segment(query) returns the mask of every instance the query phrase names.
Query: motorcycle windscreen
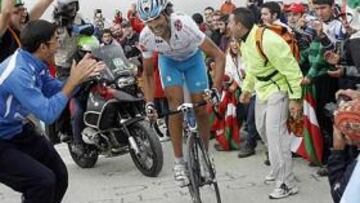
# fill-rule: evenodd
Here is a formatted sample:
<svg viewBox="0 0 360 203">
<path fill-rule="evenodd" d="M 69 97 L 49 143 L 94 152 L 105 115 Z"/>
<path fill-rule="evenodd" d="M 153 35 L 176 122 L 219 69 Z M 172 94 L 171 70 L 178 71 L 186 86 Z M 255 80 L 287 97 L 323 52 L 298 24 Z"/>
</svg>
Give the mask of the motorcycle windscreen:
<svg viewBox="0 0 360 203">
<path fill-rule="evenodd" d="M 103 61 L 106 65 L 103 75 L 106 79 L 113 80 L 123 73 L 128 71 L 131 67 L 131 66 L 128 60 L 125 56 L 124 52 L 121 46 L 113 45 L 107 45 L 109 46 L 104 46 L 97 49 L 92 52 L 95 57 Z"/>
</svg>

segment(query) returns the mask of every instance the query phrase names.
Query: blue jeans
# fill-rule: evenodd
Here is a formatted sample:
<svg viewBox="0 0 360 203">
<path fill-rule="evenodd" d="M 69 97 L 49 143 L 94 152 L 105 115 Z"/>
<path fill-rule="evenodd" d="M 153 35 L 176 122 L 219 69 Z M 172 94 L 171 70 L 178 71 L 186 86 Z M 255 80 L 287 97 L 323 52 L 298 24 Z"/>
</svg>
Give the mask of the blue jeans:
<svg viewBox="0 0 360 203">
<path fill-rule="evenodd" d="M 259 135 L 256 128 L 255 117 L 255 104 L 256 96 L 253 96 L 250 101 L 247 108 L 246 128 L 247 128 L 248 135 L 246 139 L 248 146 L 254 149 L 257 145 L 257 139 L 259 136 Z"/>
<path fill-rule="evenodd" d="M 83 144 L 81 132 L 85 127 L 85 125 L 83 121 L 84 108 L 80 98 L 75 97 L 70 100 L 70 104 L 71 122 L 72 132 L 75 145 L 76 144 Z"/>
</svg>

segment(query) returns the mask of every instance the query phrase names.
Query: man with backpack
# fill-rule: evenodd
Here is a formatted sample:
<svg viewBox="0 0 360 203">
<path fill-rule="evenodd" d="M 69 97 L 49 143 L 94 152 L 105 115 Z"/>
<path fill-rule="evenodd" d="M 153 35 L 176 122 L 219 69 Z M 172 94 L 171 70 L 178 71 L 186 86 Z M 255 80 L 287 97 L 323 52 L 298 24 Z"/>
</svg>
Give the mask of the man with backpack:
<svg viewBox="0 0 360 203">
<path fill-rule="evenodd" d="M 252 12 L 245 8 L 236 8 L 230 18 L 229 28 L 230 26 L 233 36 L 238 40 L 242 40 L 241 52 L 243 55 L 243 59 L 247 66 L 246 75 L 239 102 L 248 103 L 251 97 L 251 93 L 254 89 L 257 95 L 255 107 L 255 111 L 256 125 L 259 133 L 262 138 L 267 138 L 271 168 L 271 173 L 265 177 L 265 181 L 276 181 L 276 186 L 273 192 L 269 194 L 269 199 L 281 199 L 297 193 L 298 189 L 294 182 L 294 177 L 292 169 L 292 160 L 290 148 L 290 138 L 287 127 L 288 111 L 290 110 L 293 117 L 301 116 L 302 103 L 300 102 L 301 96 L 301 85 L 302 75 L 293 51 L 286 40 L 269 27 L 264 29 L 262 33 L 261 42 L 258 41 L 256 36 L 260 28 L 255 25 L 255 18 Z M 258 48 L 259 44 L 261 48 Z"/>
</svg>

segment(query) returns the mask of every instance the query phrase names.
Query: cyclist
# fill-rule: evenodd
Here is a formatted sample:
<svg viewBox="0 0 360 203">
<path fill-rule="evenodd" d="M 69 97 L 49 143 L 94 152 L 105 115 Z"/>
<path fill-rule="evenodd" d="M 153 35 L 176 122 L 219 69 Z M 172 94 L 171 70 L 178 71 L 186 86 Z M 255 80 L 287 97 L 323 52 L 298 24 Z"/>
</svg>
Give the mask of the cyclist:
<svg viewBox="0 0 360 203">
<path fill-rule="evenodd" d="M 191 94 L 191 100 L 195 103 L 203 100 L 203 91 L 208 88 L 208 80 L 202 51 L 214 58 L 216 65 L 216 74 L 213 89 L 213 95 L 217 95 L 221 87 L 224 73 L 225 59 L 224 55 L 221 51 L 205 34 L 201 32 L 196 24 L 189 16 L 179 13 L 173 13 L 169 15 L 166 11 L 167 4 L 167 0 L 138 0 L 137 5 L 137 9 L 141 20 L 145 22 L 146 26 L 141 33 L 140 38 L 140 47 L 143 55 L 144 77 L 144 91 L 147 102 L 146 109 L 150 120 L 155 120 L 157 115 L 153 101 L 154 101 L 153 55 L 153 51 L 158 51 L 161 80 L 171 110 L 176 110 L 177 107 L 183 103 L 183 83 L 185 82 Z M 169 121 L 170 132 L 175 158 L 174 174 L 176 183 L 181 187 L 186 186 L 189 182 L 186 171 L 182 148 L 182 129 L 183 119 L 182 115 L 179 114 L 170 116 Z M 204 107 L 197 109 L 195 113 L 198 122 L 199 132 L 207 148 L 210 132 L 210 124 L 208 120 L 209 116 Z"/>
</svg>

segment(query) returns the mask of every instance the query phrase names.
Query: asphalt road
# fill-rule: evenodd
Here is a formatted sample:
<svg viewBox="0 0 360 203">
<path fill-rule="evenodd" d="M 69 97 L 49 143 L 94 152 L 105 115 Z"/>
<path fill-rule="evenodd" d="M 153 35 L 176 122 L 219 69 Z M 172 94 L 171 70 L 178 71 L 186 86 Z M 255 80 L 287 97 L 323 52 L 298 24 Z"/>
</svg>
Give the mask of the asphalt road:
<svg viewBox="0 0 360 203">
<path fill-rule="evenodd" d="M 124 155 L 120 157 L 110 158 L 101 157 L 95 167 L 91 169 L 82 169 L 75 165 L 70 156 L 65 145 L 61 145 L 56 147 L 65 161 L 67 165 L 69 173 L 69 187 L 63 202 L 66 203 L 184 203 L 191 202 L 187 189 L 181 189 L 175 186 L 173 181 L 172 170 L 173 165 L 172 152 L 170 143 L 163 143 L 164 155 L 164 166 L 158 178 L 151 178 L 143 176 L 136 168 L 129 155 Z M 285 203 L 289 202 L 294 203 L 327 203 L 331 202 L 330 191 L 327 178 L 321 178 L 316 175 L 317 168 L 310 168 L 301 158 L 294 159 L 294 169 L 298 186 L 300 190 L 299 194 L 295 195 L 283 200 L 269 200 L 267 194 L 272 191 L 274 185 L 268 185 L 264 183 L 263 179 L 268 172 L 269 168 L 263 164 L 264 156 L 264 149 L 260 145 L 256 155 L 245 159 L 238 159 L 235 152 L 221 152 L 211 151 L 215 160 L 217 175 L 223 203 Z M 0 184 L 0 203 L 16 203 L 20 202 L 20 194 Z M 213 192 L 210 188 L 203 188 L 203 193 L 204 203 L 210 203 L 215 202 Z"/>
</svg>

